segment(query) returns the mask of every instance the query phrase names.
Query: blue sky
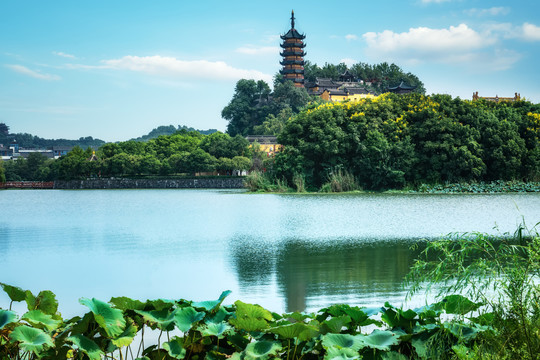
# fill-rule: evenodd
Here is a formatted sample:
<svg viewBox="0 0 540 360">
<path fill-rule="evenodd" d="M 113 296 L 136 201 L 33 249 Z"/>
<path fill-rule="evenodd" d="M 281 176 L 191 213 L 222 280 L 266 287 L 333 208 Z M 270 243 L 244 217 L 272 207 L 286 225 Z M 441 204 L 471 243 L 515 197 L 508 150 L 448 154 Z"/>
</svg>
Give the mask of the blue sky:
<svg viewBox="0 0 540 360">
<path fill-rule="evenodd" d="M 6 122 L 13 132 L 27 132 L 46 138 L 75 138 L 91 136 L 108 141 L 125 140 L 145 134 L 159 125 L 185 125 L 201 129 L 215 128 L 224 131 L 227 123 L 219 114 L 232 97 L 236 81 L 241 78 L 263 79 L 270 83 L 279 68 L 279 34 L 289 30 L 291 8 L 296 12 L 296 29 L 306 34 L 306 60 L 316 63 L 392 62 L 420 77 L 429 93 L 445 93 L 469 99 L 476 90 L 480 96 L 513 96 L 515 92 L 536 103 L 540 102 L 540 1 L 456 0 L 409 0 L 320 2 L 314 1 L 152 1 L 132 0 L 126 1 L 86 0 L 76 1 L 0 0 L 0 122 Z"/>
</svg>

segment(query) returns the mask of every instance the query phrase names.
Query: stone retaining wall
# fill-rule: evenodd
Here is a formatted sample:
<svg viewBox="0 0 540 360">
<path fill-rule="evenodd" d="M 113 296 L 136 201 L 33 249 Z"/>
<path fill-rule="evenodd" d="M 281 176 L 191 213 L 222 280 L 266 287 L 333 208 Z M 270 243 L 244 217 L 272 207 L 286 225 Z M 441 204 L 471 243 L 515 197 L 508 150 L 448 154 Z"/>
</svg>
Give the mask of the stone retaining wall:
<svg viewBox="0 0 540 360">
<path fill-rule="evenodd" d="M 83 180 L 61 181 L 54 181 L 54 189 L 240 189 L 244 188 L 243 179 L 238 177 L 232 178 L 223 177 L 225 178 L 175 179 L 99 179 Z"/>
</svg>

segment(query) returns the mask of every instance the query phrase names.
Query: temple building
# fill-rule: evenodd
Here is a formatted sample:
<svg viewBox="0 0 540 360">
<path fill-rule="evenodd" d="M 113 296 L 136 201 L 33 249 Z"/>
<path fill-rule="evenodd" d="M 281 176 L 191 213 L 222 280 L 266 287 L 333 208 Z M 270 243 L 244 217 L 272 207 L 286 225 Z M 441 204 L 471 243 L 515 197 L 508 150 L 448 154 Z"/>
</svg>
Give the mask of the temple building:
<svg viewBox="0 0 540 360">
<path fill-rule="evenodd" d="M 416 86 L 411 86 L 407 84 L 402 80 L 398 86 L 394 87 L 388 87 L 388 92 L 390 92 L 398 94 L 406 94 L 412 92 L 416 89 Z"/>
<path fill-rule="evenodd" d="M 516 101 L 520 101 L 521 97 L 520 94 L 516 92 L 514 97 L 498 97 L 498 94 L 494 97 L 479 97 L 478 92 L 474 92 L 473 95 L 472 100 L 474 101 L 479 99 L 483 99 L 489 101 L 497 102 L 506 101 L 512 102 Z"/>
<path fill-rule="evenodd" d="M 346 69 L 345 73 L 340 75 L 340 81 L 335 81 L 329 78 L 318 78 L 313 82 L 306 82 L 305 86 L 309 94 L 312 95 L 318 96 L 324 100 L 329 101 L 342 101 L 347 100 L 352 101 L 356 101 L 362 98 L 374 97 L 375 95 L 364 86 L 364 82 L 356 79 Z"/>
<path fill-rule="evenodd" d="M 280 36 L 283 41 L 281 45 L 283 51 L 279 54 L 284 58 L 280 63 L 283 67 L 280 72 L 283 76 L 285 80 L 289 80 L 293 82 L 296 87 L 304 87 L 304 57 L 306 54 L 303 50 L 305 46 L 303 42 L 305 35 L 298 32 L 295 28 L 295 22 L 294 11 L 292 11 L 291 22 L 291 29 L 284 35 Z"/>
</svg>

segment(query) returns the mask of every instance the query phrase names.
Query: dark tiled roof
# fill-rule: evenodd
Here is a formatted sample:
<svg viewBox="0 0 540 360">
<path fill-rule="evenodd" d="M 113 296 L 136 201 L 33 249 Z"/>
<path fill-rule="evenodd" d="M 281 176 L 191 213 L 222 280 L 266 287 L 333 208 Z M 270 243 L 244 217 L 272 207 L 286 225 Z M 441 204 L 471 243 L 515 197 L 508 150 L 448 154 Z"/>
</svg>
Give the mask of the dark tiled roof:
<svg viewBox="0 0 540 360">
<path fill-rule="evenodd" d="M 249 135 L 245 138 L 251 143 L 256 142 L 260 144 L 277 144 L 277 138 L 276 136 L 266 135 Z"/>
</svg>

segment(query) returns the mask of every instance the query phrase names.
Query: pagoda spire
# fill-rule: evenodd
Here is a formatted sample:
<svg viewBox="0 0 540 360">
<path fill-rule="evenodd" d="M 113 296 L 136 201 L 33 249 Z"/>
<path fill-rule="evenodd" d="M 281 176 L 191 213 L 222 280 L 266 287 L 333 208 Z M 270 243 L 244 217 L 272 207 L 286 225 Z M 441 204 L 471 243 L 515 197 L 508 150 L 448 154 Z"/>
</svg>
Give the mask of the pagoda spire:
<svg viewBox="0 0 540 360">
<path fill-rule="evenodd" d="M 283 76 L 284 80 L 289 80 L 293 82 L 296 87 L 304 87 L 304 57 L 306 54 L 303 50 L 305 46 L 304 41 L 305 35 L 298 32 L 295 28 L 295 21 L 294 10 L 291 11 L 291 29 L 285 34 L 280 36 L 283 41 L 281 45 L 284 51 L 279 54 L 284 58 L 280 63 L 283 67 L 280 72 Z"/>
</svg>

